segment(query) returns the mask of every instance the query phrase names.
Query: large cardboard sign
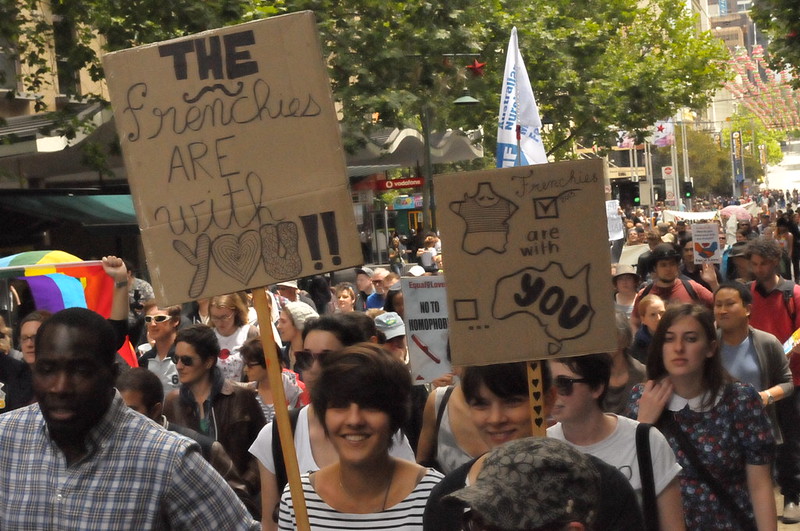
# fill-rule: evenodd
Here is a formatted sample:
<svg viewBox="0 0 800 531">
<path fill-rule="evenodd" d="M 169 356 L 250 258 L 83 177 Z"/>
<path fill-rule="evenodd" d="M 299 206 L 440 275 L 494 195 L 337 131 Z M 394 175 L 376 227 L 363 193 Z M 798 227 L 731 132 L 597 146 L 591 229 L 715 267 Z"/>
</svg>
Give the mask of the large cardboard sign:
<svg viewBox="0 0 800 531">
<path fill-rule="evenodd" d="M 303 12 L 230 27 L 105 55 L 104 63 L 116 121 L 153 286 L 159 303 L 172 304 L 360 264 L 361 252 L 354 222 L 339 129 L 313 15 Z"/>
<path fill-rule="evenodd" d="M 454 365 L 475 365 L 570 356 L 615 350 L 616 346 L 614 315 L 610 290 L 608 234 L 603 186 L 606 168 L 602 160 L 578 161 L 436 176 L 437 215 L 442 236 L 449 311 L 451 357 Z"/>
<path fill-rule="evenodd" d="M 448 313 L 445 281 L 443 276 L 424 276 L 422 277 L 405 277 L 401 279 L 405 311 L 405 324 L 411 372 L 414 383 L 429 383 L 440 376 L 453 372 L 447 355 L 448 343 Z"/>
</svg>

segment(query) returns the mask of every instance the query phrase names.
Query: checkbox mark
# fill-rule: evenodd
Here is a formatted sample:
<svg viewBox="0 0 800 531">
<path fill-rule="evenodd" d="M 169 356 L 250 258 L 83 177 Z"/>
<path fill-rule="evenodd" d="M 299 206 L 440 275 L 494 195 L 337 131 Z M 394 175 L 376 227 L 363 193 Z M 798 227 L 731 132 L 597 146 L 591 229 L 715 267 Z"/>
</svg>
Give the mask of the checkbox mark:
<svg viewBox="0 0 800 531">
<path fill-rule="evenodd" d="M 534 212 L 536 219 L 556 219 L 559 217 L 558 210 L 558 196 L 554 197 L 533 198 L 534 206 Z"/>
</svg>

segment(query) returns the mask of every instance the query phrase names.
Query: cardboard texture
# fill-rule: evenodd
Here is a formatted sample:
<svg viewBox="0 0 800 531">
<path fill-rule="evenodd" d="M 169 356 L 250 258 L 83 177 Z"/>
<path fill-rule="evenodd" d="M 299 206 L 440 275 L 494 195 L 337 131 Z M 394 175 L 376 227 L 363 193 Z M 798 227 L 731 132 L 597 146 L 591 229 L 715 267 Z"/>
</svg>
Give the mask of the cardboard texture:
<svg viewBox="0 0 800 531">
<path fill-rule="evenodd" d="M 577 161 L 436 176 L 435 197 L 440 230 L 445 247 L 443 251 L 448 303 L 452 365 L 476 365 L 571 356 L 615 350 L 616 338 L 609 272 L 610 260 L 603 185 L 606 168 L 602 160 Z"/>
<path fill-rule="evenodd" d="M 206 32 L 182 38 L 108 54 L 103 59 L 118 130 L 153 287 L 159 304 L 173 304 L 358 265 L 362 259 L 349 192 L 340 133 L 313 14 L 302 12 Z"/>
<path fill-rule="evenodd" d="M 448 313 L 445 280 L 443 276 L 425 276 L 421 277 L 405 277 L 401 278 L 405 312 L 404 318 L 412 379 L 415 384 L 428 383 L 439 377 L 452 372 L 452 368 L 447 357 L 448 333 Z"/>
</svg>

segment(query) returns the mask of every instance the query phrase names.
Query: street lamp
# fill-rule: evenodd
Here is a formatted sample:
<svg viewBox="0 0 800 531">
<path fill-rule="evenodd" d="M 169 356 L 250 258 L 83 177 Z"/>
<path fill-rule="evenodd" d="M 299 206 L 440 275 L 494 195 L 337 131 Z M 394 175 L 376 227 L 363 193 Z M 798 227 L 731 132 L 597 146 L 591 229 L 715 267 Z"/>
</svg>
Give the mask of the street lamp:
<svg viewBox="0 0 800 531">
<path fill-rule="evenodd" d="M 425 178 L 423 188 L 423 230 L 426 234 L 435 224 L 433 221 L 435 210 L 435 200 L 432 192 L 433 186 L 433 176 L 431 156 L 430 130 L 431 114 L 432 111 L 430 102 L 424 102 L 422 110 L 422 122 L 424 149 L 424 160 Z M 480 104 L 479 100 L 471 96 L 467 87 L 464 87 L 461 96 L 452 102 L 452 104 L 462 106 Z"/>
</svg>

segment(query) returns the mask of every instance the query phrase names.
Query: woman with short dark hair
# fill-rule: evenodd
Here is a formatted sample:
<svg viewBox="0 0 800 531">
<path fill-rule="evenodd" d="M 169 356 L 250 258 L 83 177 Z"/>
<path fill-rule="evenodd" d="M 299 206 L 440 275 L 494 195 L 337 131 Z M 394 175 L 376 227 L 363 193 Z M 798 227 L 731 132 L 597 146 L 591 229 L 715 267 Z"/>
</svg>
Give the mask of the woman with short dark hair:
<svg viewBox="0 0 800 531">
<path fill-rule="evenodd" d="M 411 386 L 410 374 L 403 364 L 374 343 L 361 343 L 321 357 L 319 378 L 312 390 L 312 404 L 321 420 L 324 431 L 337 453 L 338 461 L 301 477 L 308 508 L 309 523 L 312 528 L 334 527 L 352 529 L 421 530 L 423 510 L 430 491 L 442 478 L 441 473 L 389 455 L 389 450 L 393 443 L 393 435 L 404 423 L 408 415 Z M 290 490 L 286 488 L 281 499 L 279 530 L 292 530 L 296 528 Z"/>
</svg>

